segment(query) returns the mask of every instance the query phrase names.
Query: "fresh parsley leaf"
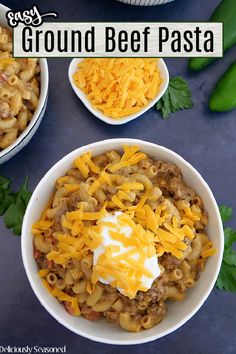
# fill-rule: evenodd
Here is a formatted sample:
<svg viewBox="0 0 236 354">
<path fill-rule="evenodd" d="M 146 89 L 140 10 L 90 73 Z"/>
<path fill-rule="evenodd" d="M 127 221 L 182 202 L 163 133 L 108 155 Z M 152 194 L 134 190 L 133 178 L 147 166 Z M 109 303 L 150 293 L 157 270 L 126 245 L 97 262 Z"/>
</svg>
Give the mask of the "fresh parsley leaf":
<svg viewBox="0 0 236 354">
<path fill-rule="evenodd" d="M 219 289 L 223 289 L 223 290 L 232 292 L 236 291 L 236 252 L 233 248 L 233 246 L 236 241 L 236 231 L 229 227 L 224 227 L 224 235 L 225 239 L 223 259 L 221 269 L 217 280 L 216 285 Z M 223 224 L 224 223 L 230 220 L 232 216 L 232 208 L 225 206 L 219 206 L 220 211 Z"/>
<path fill-rule="evenodd" d="M 231 248 L 230 247 L 234 244 L 232 243 L 236 242 L 236 231 L 229 227 L 225 227 L 224 229 L 225 243 L 225 249 Z"/>
<path fill-rule="evenodd" d="M 12 229 L 14 234 L 16 235 L 20 235 L 24 214 L 28 203 L 31 196 L 31 194 L 27 189 L 28 182 L 28 178 L 26 177 L 23 185 L 20 189 L 18 193 L 15 194 L 15 201 L 8 208 L 4 216 L 4 222 L 7 228 Z"/>
<path fill-rule="evenodd" d="M 219 205 L 220 215 L 221 213 L 222 222 L 225 223 L 229 221 L 232 217 L 232 208 L 230 207 L 224 206 L 226 205 L 221 205 L 220 207 Z"/>
<path fill-rule="evenodd" d="M 168 88 L 162 97 L 158 102 L 156 106 L 156 109 L 161 111 L 163 118 L 164 119 L 168 118 L 171 112 L 170 107 L 171 106 L 170 95 L 169 89 Z"/>
<path fill-rule="evenodd" d="M 179 77 L 175 77 L 170 79 L 168 88 L 167 89 L 165 93 L 156 105 L 156 109 L 161 111 L 163 118 L 164 119 L 168 118 L 170 114 L 175 112 L 179 110 L 192 108 L 193 106 L 192 97 L 191 92 L 186 81 L 183 78 Z"/>
<path fill-rule="evenodd" d="M 236 267 L 231 266 L 224 262 L 222 264 L 220 273 L 218 277 L 217 282 L 216 284 L 219 289 L 232 292 L 236 291 Z"/>
<path fill-rule="evenodd" d="M 0 215 L 3 215 L 7 209 L 14 201 L 14 196 L 11 192 L 9 188 L 10 184 L 10 180 L 4 177 L 0 176 Z"/>
<path fill-rule="evenodd" d="M 231 266 L 236 266 L 236 252 L 230 248 L 230 249 L 227 250 L 227 252 L 225 252 L 224 257 L 224 262 Z"/>
<path fill-rule="evenodd" d="M 10 184 L 10 180 L 4 177 L 0 176 L 0 188 L 7 189 L 9 188 Z"/>
</svg>

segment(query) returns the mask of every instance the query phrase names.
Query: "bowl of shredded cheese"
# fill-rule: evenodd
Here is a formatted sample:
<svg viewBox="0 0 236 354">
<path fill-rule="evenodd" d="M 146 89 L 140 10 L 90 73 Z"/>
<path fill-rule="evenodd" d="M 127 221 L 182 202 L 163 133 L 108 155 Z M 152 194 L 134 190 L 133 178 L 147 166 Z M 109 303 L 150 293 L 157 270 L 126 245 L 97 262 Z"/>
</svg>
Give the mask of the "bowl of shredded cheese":
<svg viewBox="0 0 236 354">
<path fill-rule="evenodd" d="M 213 288 L 219 272 L 222 260 L 224 240 L 222 225 L 217 204 L 209 187 L 202 177 L 188 162 L 171 150 L 145 141 L 125 138 L 102 141 L 78 148 L 63 158 L 50 169 L 37 186 L 29 202 L 25 215 L 22 228 L 21 244 L 23 261 L 27 276 L 34 292 L 42 305 L 57 321 L 76 334 L 98 342 L 121 345 L 141 344 L 160 338 L 178 329 L 198 311 L 205 301 Z M 151 161 L 159 161 L 158 166 L 159 172 L 163 175 L 164 166 L 169 166 L 171 188 L 173 198 L 179 198 L 179 210 L 186 207 L 182 197 L 191 198 L 192 191 L 195 202 L 205 211 L 202 219 L 195 218 L 200 211 L 195 203 L 191 209 L 187 207 L 180 225 L 176 225 L 177 210 L 169 201 L 165 201 L 174 216 L 171 228 L 165 223 L 166 230 L 159 228 L 162 238 L 171 237 L 172 247 L 165 250 L 173 253 L 181 260 L 187 244 L 182 243 L 184 239 L 178 232 L 185 232 L 191 239 L 191 232 L 196 232 L 207 248 L 203 250 L 200 257 L 208 257 L 208 261 L 192 257 L 192 270 L 196 277 L 191 279 L 190 268 L 185 261 L 182 271 L 187 277 L 188 289 L 184 298 L 179 292 L 179 288 L 167 287 L 176 301 L 168 301 L 168 311 L 159 323 L 147 323 L 147 316 L 142 322 L 143 328 L 139 325 L 140 315 L 144 310 L 141 295 L 145 296 L 152 280 L 149 274 L 159 279 L 161 269 L 161 258 L 153 259 L 153 245 L 151 231 L 143 232 L 147 221 L 150 227 L 161 218 L 170 217 L 159 210 L 155 217 L 150 208 L 155 198 L 161 198 L 160 203 L 166 199 L 154 185 L 153 175 L 156 169 L 147 165 Z M 135 246 L 135 252 L 139 249 L 142 262 L 147 262 L 144 268 L 133 259 L 130 259 L 133 249 L 127 249 L 130 244 L 134 246 L 141 236 L 146 238 L 141 248 Z M 98 314 L 104 312 L 105 316 L 113 316 L 121 311 L 120 305 L 125 308 L 120 317 L 120 327 L 108 322 Z M 115 258 L 121 271 L 126 272 L 123 262 L 124 256 L 130 261 L 130 271 L 116 279 L 115 275 L 119 269 L 112 264 Z M 91 280 L 91 270 L 96 284 L 99 278 L 100 283 L 94 289 L 92 283 L 76 282 L 83 272 Z M 147 174 L 132 173 L 131 182 L 127 177 L 133 167 L 140 163 Z M 175 180 L 173 167 L 186 184 L 172 184 Z M 132 278 L 134 262 L 138 277 L 145 271 L 140 283 Z M 135 325 L 133 321 L 133 308 L 138 304 L 142 307 L 138 309 Z M 114 303 L 119 291 L 119 301 L 108 314 L 107 307 Z M 167 181 L 162 177 L 158 185 L 165 191 Z M 150 302 L 150 315 L 156 304 L 160 311 L 160 299 L 156 303 Z M 199 254 L 199 245 L 194 241 L 193 252 Z M 106 199 L 98 188 L 106 185 Z M 112 271 L 114 279 L 107 278 L 106 270 Z M 83 227 L 82 239 L 75 238 L 79 231 Z M 103 207 L 97 209 L 96 199 L 102 201 Z M 139 200 L 133 196 L 134 190 L 142 195 Z M 205 224 L 205 235 L 202 227 L 197 220 L 202 220 Z M 83 264 L 78 264 L 77 256 L 82 256 Z M 86 251 L 88 247 L 93 249 L 93 260 L 91 254 Z M 197 273 L 201 267 L 201 278 L 197 281 Z M 108 160 L 112 161 L 105 170 L 104 165 Z M 155 252 L 162 252 L 157 243 Z M 162 241 L 163 247 L 169 247 L 167 242 Z M 61 275 L 59 280 L 55 274 L 58 270 Z M 120 173 L 125 167 L 128 175 Z M 124 203 L 128 208 L 128 215 L 124 209 Z M 197 266 L 193 259 L 201 261 Z M 120 243 L 129 242 L 122 248 Z M 117 247 L 122 254 L 110 255 L 118 252 Z M 122 183 L 117 190 L 116 183 Z M 102 304 L 95 297 L 102 298 Z M 171 254 L 167 253 L 166 263 Z M 49 231 L 54 224 L 54 232 Z M 66 284 L 62 284 L 64 274 Z M 112 213 L 111 210 L 124 210 Z M 67 210 L 68 199 L 71 204 Z M 157 203 L 157 209 L 163 206 Z M 179 276 L 180 268 L 175 275 Z M 125 280 L 128 275 L 130 282 Z M 76 197 L 70 197 L 74 192 Z M 182 240 L 178 240 L 179 234 Z M 146 204 L 148 198 L 150 203 Z"/>
<path fill-rule="evenodd" d="M 169 76 L 167 68 L 163 60 L 155 58 L 94 58 L 82 59 L 78 58 L 71 61 L 68 74 L 71 85 L 75 93 L 93 115 L 106 123 L 114 125 L 124 124 L 137 118 L 143 114 L 153 106 L 164 94 L 168 86 L 169 80 Z"/>
</svg>

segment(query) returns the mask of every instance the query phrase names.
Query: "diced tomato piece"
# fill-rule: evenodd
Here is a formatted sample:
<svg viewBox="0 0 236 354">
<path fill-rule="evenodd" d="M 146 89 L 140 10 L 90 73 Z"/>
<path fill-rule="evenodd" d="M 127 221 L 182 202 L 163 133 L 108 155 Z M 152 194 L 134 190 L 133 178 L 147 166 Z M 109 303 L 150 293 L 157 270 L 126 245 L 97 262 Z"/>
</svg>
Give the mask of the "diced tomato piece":
<svg viewBox="0 0 236 354">
<path fill-rule="evenodd" d="M 95 321 L 99 319 L 101 316 L 102 315 L 98 312 L 92 310 L 86 314 L 83 314 L 86 319 L 91 321 Z"/>
<path fill-rule="evenodd" d="M 8 80 L 8 76 L 6 74 L 2 73 L 0 73 L 0 83 L 6 82 Z"/>
<path fill-rule="evenodd" d="M 73 316 L 74 314 L 74 310 L 73 312 L 72 306 L 70 302 L 65 302 L 67 301 L 63 302 L 63 304 L 66 310 L 69 314 Z"/>
<path fill-rule="evenodd" d="M 40 258 L 42 254 L 41 253 L 39 250 L 35 249 L 34 250 L 33 255 L 34 259 L 36 259 Z"/>
<path fill-rule="evenodd" d="M 48 269 L 52 269 L 53 265 L 53 261 L 52 260 L 48 260 L 47 258 L 46 263 Z"/>
</svg>

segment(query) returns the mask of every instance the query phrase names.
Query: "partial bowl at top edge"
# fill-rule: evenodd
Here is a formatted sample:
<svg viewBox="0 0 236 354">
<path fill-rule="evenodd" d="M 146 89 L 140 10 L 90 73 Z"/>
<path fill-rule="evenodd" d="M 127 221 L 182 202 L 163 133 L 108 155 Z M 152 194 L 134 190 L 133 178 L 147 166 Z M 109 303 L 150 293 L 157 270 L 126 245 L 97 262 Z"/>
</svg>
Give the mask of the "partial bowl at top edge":
<svg viewBox="0 0 236 354">
<path fill-rule="evenodd" d="M 162 5 L 173 1 L 175 0 L 118 0 L 118 1 L 129 5 L 140 6 L 151 6 Z"/>
</svg>

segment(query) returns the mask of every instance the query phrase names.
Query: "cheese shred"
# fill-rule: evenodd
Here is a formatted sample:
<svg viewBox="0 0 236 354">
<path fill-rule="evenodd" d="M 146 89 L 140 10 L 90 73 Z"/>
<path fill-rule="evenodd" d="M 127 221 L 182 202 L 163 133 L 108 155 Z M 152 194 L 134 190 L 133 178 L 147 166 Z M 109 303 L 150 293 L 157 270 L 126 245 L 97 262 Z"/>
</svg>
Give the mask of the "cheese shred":
<svg viewBox="0 0 236 354">
<path fill-rule="evenodd" d="M 149 104 L 156 96 L 159 91 L 162 80 L 160 76 L 160 72 L 158 66 L 158 59 L 154 58 L 91 58 L 87 58 L 78 64 L 78 69 L 73 76 L 74 83 L 83 91 L 95 109 L 102 111 L 105 115 L 114 119 L 119 119 L 136 113 Z M 82 164 L 79 166 L 83 168 Z"/>
<path fill-rule="evenodd" d="M 112 278 L 112 286 L 122 289 L 129 298 L 134 298 L 139 290 L 145 291 L 141 282 L 142 275 L 152 279 L 152 273 L 145 266 L 145 258 L 154 256 L 161 257 L 166 251 L 181 260 L 189 244 L 196 236 L 195 232 L 194 223 L 201 219 L 201 209 L 187 206 L 179 210 L 179 215 L 174 215 L 165 203 L 160 203 L 153 209 L 149 203 L 152 188 L 145 181 L 132 179 L 128 182 L 117 183 L 118 171 L 123 168 L 136 165 L 148 156 L 140 151 L 138 146 L 124 146 L 124 152 L 120 160 L 111 163 L 102 169 L 93 161 L 91 152 L 86 152 L 75 160 L 74 165 L 86 180 L 91 173 L 97 177 L 90 185 L 87 191 L 90 197 L 104 186 L 114 188 L 115 192 L 111 198 L 105 202 L 101 208 L 94 211 L 88 211 L 79 204 L 76 210 L 70 211 L 61 216 L 61 224 L 64 230 L 57 233 L 57 247 L 47 253 L 47 260 L 64 267 L 73 259 L 80 261 L 102 244 L 101 228 L 109 226 L 111 239 L 120 243 L 125 247 L 129 248 L 125 253 L 117 255 L 118 246 L 107 246 L 94 267 L 91 279 L 87 286 L 87 292 L 92 293 L 98 280 Z M 114 61 L 100 59 L 96 62 L 90 60 L 82 62 L 79 69 L 74 78 L 79 85 L 90 95 L 87 86 L 88 75 L 94 80 L 91 84 L 97 95 L 96 101 L 108 96 L 110 101 L 111 93 L 115 93 L 114 88 L 117 84 L 114 78 L 110 78 L 111 81 L 104 83 L 106 90 L 101 82 L 93 78 L 93 70 L 103 67 L 105 71 L 104 63 L 111 66 L 112 74 L 121 84 L 121 90 L 126 87 L 119 100 L 120 106 L 127 105 L 128 96 L 124 99 L 128 87 L 133 87 L 134 91 L 140 88 L 140 75 L 134 80 L 136 64 L 129 64 L 132 74 L 129 80 L 125 75 L 130 74 L 122 60 Z M 49 272 L 47 268 L 39 270 L 39 274 L 44 285 L 53 296 L 57 297 L 59 301 L 69 303 L 74 315 L 80 314 L 77 298 L 69 295 L 57 288 L 49 285 L 45 278 Z M 53 219 L 47 219 L 46 209 L 39 220 L 33 224 L 32 231 L 34 235 L 44 235 L 45 231 L 53 227 L 54 223 Z M 123 212 L 118 217 L 120 227 L 128 227 L 133 231 L 129 237 L 121 233 L 115 224 L 103 220 L 105 216 L 115 211 L 106 211 L 109 207 Z M 62 185 L 69 194 L 80 190 L 80 184 L 70 182 L 69 175 L 57 179 L 57 185 Z M 216 250 L 211 242 L 202 248 L 201 255 L 203 259 L 215 254 Z M 148 98 L 152 97 L 157 88 L 158 79 L 153 76 L 146 90 Z M 144 70 L 149 70 L 149 66 L 142 61 L 138 62 Z M 135 200 L 131 195 L 140 195 L 139 199 Z M 51 208 L 53 199 L 52 197 L 47 207 Z M 154 65 L 151 59 L 149 65 Z M 87 64 L 91 65 L 89 72 Z M 134 255 L 139 255 L 135 259 Z"/>
</svg>

